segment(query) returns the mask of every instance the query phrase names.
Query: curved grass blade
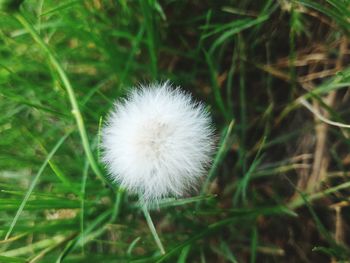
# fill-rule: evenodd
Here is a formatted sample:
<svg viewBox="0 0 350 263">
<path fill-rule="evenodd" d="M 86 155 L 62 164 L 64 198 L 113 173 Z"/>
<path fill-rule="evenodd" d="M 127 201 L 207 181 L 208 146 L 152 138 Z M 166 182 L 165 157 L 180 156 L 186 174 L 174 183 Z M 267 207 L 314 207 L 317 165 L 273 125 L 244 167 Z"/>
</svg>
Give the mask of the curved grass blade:
<svg viewBox="0 0 350 263">
<path fill-rule="evenodd" d="M 215 157 L 211 168 L 204 184 L 202 190 L 201 194 L 207 193 L 206 192 L 210 182 L 212 181 L 216 173 L 218 167 L 224 158 L 227 152 L 228 148 L 228 142 L 234 126 L 234 120 L 232 120 L 224 131 L 222 137 L 221 142 L 219 148 Z"/>
</svg>

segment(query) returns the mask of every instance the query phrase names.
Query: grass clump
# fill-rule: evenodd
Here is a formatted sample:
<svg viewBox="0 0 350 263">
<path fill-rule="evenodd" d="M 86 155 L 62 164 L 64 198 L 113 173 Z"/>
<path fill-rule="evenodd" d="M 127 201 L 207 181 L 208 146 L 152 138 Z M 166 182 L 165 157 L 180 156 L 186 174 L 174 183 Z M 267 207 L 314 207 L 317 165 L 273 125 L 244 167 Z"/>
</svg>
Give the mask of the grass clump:
<svg viewBox="0 0 350 263">
<path fill-rule="evenodd" d="M 12 2 L 0 1 L 0 169 L 0 262 L 299 262 L 343 262 L 349 258 L 348 203 L 349 133 L 348 87 L 350 82 L 349 59 L 349 1 L 306 1 L 302 0 L 286 1 L 125 1 L 34 1 Z M 210 105 L 218 135 L 217 152 L 208 176 L 198 194 L 189 198 L 163 200 L 152 214 L 157 233 L 150 232 L 137 199 L 110 183 L 105 169 L 100 163 L 99 143 L 101 126 L 115 99 L 124 96 L 133 85 L 168 79 Z M 158 233 L 166 251 L 164 255 L 159 252 L 152 238 Z"/>
</svg>

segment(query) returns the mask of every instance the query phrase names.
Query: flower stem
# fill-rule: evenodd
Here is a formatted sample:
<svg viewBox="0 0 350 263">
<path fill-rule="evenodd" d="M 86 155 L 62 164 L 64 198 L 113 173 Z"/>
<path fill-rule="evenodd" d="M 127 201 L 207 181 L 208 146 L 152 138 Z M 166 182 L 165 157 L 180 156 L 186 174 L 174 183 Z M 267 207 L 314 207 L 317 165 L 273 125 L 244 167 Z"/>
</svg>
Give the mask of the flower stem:
<svg viewBox="0 0 350 263">
<path fill-rule="evenodd" d="M 161 253 L 162 254 L 164 255 L 165 254 L 165 250 L 163 246 L 156 230 L 150 215 L 148 209 L 143 204 L 142 209 L 144 214 L 148 225 L 150 230 L 157 245 Z"/>
<path fill-rule="evenodd" d="M 68 78 L 61 65 L 47 45 L 42 39 L 39 35 L 35 29 L 31 24 L 24 16 L 19 13 L 13 14 L 16 18 L 29 33 L 37 44 L 45 51 L 48 57 L 50 62 L 57 72 L 60 78 L 62 83 L 66 90 L 68 94 L 69 100 L 72 107 L 72 113 L 75 118 L 81 139 L 84 150 L 90 165 L 95 174 L 103 181 L 108 183 L 101 173 L 95 160 L 92 153 L 88 139 L 84 123 L 83 118 L 79 109 L 77 100 L 74 91 Z"/>
</svg>

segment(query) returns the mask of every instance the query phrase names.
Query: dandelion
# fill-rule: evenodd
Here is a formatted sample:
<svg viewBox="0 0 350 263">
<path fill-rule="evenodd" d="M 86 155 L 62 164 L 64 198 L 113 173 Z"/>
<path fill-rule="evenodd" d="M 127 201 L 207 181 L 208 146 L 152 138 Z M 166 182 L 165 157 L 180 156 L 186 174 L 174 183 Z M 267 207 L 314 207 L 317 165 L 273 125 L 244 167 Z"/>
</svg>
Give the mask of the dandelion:
<svg viewBox="0 0 350 263">
<path fill-rule="evenodd" d="M 114 108 L 108 118 L 105 126 L 102 131 L 102 139 L 103 161 L 106 165 L 112 179 L 130 192 L 137 194 L 144 205 L 153 204 L 166 197 L 180 197 L 187 194 L 197 186 L 211 160 L 213 149 L 213 129 L 211 125 L 211 119 L 203 104 L 194 101 L 190 95 L 179 88 L 173 88 L 168 82 L 160 84 L 155 84 L 135 89 L 124 100 L 116 102 Z"/>
</svg>

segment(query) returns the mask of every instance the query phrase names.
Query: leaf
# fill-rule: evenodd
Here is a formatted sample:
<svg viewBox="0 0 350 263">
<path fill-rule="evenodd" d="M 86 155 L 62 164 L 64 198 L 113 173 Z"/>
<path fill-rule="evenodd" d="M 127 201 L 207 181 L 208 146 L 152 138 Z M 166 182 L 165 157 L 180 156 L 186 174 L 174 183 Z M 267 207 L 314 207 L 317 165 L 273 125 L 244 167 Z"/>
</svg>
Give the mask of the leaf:
<svg viewBox="0 0 350 263">
<path fill-rule="evenodd" d="M 13 219 L 11 224 L 7 233 L 6 232 L 5 240 L 8 239 L 16 223 L 26 204 L 30 196 L 40 177 L 50 160 L 54 155 L 59 148 L 67 138 L 70 134 L 70 132 L 64 136 L 60 139 L 48 155 L 44 162 L 35 176 L 23 200 L 20 205 L 14 218 Z"/>
</svg>

